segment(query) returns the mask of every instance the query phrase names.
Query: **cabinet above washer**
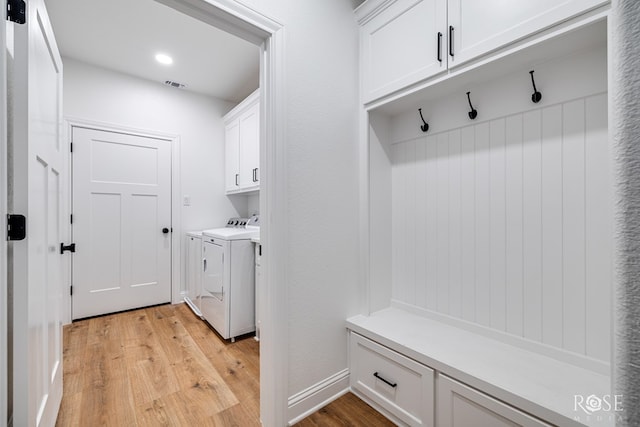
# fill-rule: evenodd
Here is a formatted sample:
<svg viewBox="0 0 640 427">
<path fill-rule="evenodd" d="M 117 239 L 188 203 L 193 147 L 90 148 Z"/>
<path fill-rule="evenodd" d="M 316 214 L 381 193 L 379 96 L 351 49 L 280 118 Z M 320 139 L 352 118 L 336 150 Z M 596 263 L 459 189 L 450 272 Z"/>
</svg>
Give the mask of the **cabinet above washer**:
<svg viewBox="0 0 640 427">
<path fill-rule="evenodd" d="M 260 172 L 259 164 L 260 134 L 260 113 L 259 88 L 224 116 L 225 130 L 225 189 L 227 194 L 236 194 L 259 190 Z"/>
</svg>

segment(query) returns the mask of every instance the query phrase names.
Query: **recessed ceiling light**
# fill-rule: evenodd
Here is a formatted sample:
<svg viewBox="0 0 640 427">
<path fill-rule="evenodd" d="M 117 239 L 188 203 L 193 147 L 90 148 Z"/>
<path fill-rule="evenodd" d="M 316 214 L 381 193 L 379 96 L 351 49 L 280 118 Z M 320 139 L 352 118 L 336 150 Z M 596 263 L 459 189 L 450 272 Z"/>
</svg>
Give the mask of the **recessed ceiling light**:
<svg viewBox="0 0 640 427">
<path fill-rule="evenodd" d="M 155 59 L 160 63 L 164 65 L 170 65 L 173 63 L 173 59 L 169 56 L 165 54 L 159 53 L 160 54 L 156 54 Z"/>
</svg>

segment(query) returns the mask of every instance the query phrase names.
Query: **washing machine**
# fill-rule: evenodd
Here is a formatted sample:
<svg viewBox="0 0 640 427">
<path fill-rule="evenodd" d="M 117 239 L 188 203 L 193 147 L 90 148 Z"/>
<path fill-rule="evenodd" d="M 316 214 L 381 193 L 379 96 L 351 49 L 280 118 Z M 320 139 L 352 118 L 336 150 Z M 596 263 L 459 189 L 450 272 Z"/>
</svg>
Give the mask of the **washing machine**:
<svg viewBox="0 0 640 427">
<path fill-rule="evenodd" d="M 250 219 L 242 218 L 232 218 L 227 222 L 227 226 L 223 228 L 204 230 L 202 236 L 203 275 L 200 305 L 203 318 L 225 339 L 235 341 L 235 337 L 255 331 L 255 266 L 253 245 L 250 239 L 259 236 L 259 218 L 255 216 Z"/>
</svg>

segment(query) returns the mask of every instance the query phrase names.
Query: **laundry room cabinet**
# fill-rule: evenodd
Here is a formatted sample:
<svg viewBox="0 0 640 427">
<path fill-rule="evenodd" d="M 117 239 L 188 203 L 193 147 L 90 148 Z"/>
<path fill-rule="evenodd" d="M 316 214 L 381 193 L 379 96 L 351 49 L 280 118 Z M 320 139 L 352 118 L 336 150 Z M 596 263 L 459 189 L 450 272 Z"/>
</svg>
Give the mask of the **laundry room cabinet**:
<svg viewBox="0 0 640 427">
<path fill-rule="evenodd" d="M 259 90 L 257 90 L 224 116 L 225 130 L 225 188 L 227 194 L 235 194 L 259 190 L 260 171 L 259 167 L 260 123 Z"/>
<path fill-rule="evenodd" d="M 363 103 L 367 103 L 434 76 L 488 53 L 510 45 L 519 40 L 609 2 L 605 0 L 522 0 L 517 2 L 464 0 L 368 0 L 356 10 L 356 17 L 360 25 L 360 47 Z"/>
</svg>

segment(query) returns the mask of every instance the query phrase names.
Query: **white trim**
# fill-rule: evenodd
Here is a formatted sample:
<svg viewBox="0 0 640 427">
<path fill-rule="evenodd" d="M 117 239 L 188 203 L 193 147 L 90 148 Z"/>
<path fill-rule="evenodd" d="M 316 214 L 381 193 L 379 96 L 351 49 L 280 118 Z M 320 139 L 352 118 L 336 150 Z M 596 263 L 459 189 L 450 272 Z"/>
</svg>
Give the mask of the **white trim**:
<svg viewBox="0 0 640 427">
<path fill-rule="evenodd" d="M 254 105 L 259 102 L 260 98 L 260 89 L 257 89 L 249 95 L 231 110 L 223 116 L 223 121 L 225 125 L 233 120 L 246 111 Z"/>
<path fill-rule="evenodd" d="M 363 25 L 371 20 L 381 13 L 385 10 L 395 2 L 395 0 L 384 0 L 372 1 L 370 0 L 363 3 L 354 10 L 354 14 L 357 21 L 359 25 Z"/>
<path fill-rule="evenodd" d="M 6 32 L 6 8 L 3 7 L 0 16 L 0 45 L 3 49 L 0 53 L 0 74 L 5 77 L 0 80 L 0 216 L 4 228 L 7 209 L 7 92 Z M 8 326 L 7 261 L 7 244 L 3 233 L 0 244 L 0 425 L 7 419 L 8 413 L 7 405 L 8 401 L 7 385 L 8 369 L 8 349 L 7 336 Z"/>
<path fill-rule="evenodd" d="M 295 424 L 348 392 L 350 376 L 349 369 L 345 369 L 337 373 L 294 395 L 289 398 L 288 403 L 289 421 L 288 425 L 291 426 Z"/>
<path fill-rule="evenodd" d="M 102 122 L 73 117 L 64 117 L 66 136 L 65 141 L 68 143 L 72 142 L 72 131 L 74 127 L 126 134 L 137 136 L 153 138 L 169 141 L 171 145 L 171 227 L 175 230 L 172 234 L 171 287 L 171 297 L 173 305 L 183 301 L 180 291 L 182 287 L 181 263 L 182 243 L 181 205 L 180 196 L 181 192 L 180 157 L 180 139 L 178 135 Z M 66 296 L 66 307 L 64 315 L 64 323 L 71 323 L 72 316 L 71 295 Z M 72 207 L 73 181 L 69 178 L 68 189 L 68 203 L 69 213 L 73 214 Z M 71 153 L 68 149 L 68 165 L 69 177 L 71 177 Z"/>
<path fill-rule="evenodd" d="M 268 427 L 279 427 L 287 424 L 288 370 L 288 312 L 287 307 L 288 211 L 286 174 L 281 172 L 287 170 L 286 105 L 285 83 L 284 28 L 280 23 L 234 0 L 154 0 L 165 5 L 260 46 L 260 89 L 261 139 L 260 143 L 261 185 L 260 209 L 261 215 L 261 242 L 263 249 L 263 257 L 261 261 L 262 282 L 264 294 L 262 315 L 260 368 L 260 415 L 262 424 Z"/>
<path fill-rule="evenodd" d="M 286 174 L 279 171 L 287 171 L 287 137 L 285 127 L 286 120 L 285 65 L 284 46 L 285 40 L 284 29 L 278 29 L 263 45 L 261 51 L 261 120 L 260 162 L 261 168 L 261 194 L 260 199 L 261 225 L 261 244 L 263 252 L 261 260 L 261 285 L 263 292 L 261 312 L 260 393 L 261 398 L 260 410 L 262 425 L 269 427 L 279 427 L 285 425 L 287 420 L 288 384 L 288 289 L 287 267 L 288 253 L 288 207 Z"/>
</svg>

